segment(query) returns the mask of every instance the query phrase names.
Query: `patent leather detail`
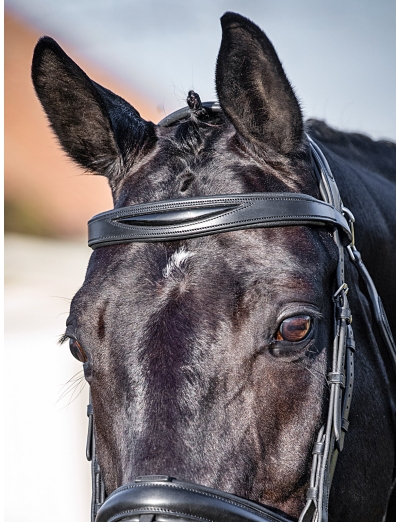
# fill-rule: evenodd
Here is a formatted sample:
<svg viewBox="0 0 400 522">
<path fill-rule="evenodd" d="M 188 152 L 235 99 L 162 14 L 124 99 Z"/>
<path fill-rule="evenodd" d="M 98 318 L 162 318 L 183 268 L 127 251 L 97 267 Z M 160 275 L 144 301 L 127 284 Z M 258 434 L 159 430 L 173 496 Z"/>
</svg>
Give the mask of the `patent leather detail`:
<svg viewBox="0 0 400 522">
<path fill-rule="evenodd" d="M 136 521 L 151 520 L 155 522 L 164 521 L 177 521 L 220 522 L 224 520 L 231 522 L 287 522 L 293 520 L 267 507 L 231 494 L 196 484 L 183 482 L 169 477 L 148 476 L 140 478 L 115 490 L 106 500 L 97 515 L 96 522 L 116 522 L 124 520 Z"/>
<path fill-rule="evenodd" d="M 100 247 L 129 242 L 154 242 L 186 239 L 224 232 L 254 228 L 300 225 L 310 225 L 338 227 L 351 239 L 351 231 L 345 218 L 333 205 L 316 199 L 308 195 L 293 193 L 250 193 L 170 200 L 130 206 L 104 212 L 93 217 L 89 222 L 89 246 L 94 249 Z"/>
</svg>

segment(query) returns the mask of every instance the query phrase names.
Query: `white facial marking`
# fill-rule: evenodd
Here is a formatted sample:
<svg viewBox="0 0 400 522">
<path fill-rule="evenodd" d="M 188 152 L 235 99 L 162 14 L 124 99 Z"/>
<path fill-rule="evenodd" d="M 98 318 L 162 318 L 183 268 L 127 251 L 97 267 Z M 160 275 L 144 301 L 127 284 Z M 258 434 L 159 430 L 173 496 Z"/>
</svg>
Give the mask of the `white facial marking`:
<svg viewBox="0 0 400 522">
<path fill-rule="evenodd" d="M 187 251 L 182 246 L 180 249 L 173 253 L 169 259 L 167 264 L 163 271 L 163 277 L 166 278 L 170 277 L 176 269 L 178 272 L 183 272 L 185 264 L 188 259 L 195 254 Z"/>
</svg>

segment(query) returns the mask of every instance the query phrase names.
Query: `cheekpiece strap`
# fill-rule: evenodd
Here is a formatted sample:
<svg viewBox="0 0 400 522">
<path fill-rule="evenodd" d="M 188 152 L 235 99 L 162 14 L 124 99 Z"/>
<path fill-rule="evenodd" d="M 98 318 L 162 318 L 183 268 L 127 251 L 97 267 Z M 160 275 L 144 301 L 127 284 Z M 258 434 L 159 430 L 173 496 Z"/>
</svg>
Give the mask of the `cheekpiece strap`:
<svg viewBox="0 0 400 522">
<path fill-rule="evenodd" d="M 91 503 L 91 522 L 95 522 L 99 510 L 105 500 L 105 489 L 95 449 L 95 439 L 94 426 L 93 409 L 91 397 L 91 392 L 89 392 L 89 403 L 87 408 L 88 424 L 87 444 L 86 453 L 87 460 L 91 461 L 92 496 Z"/>
</svg>

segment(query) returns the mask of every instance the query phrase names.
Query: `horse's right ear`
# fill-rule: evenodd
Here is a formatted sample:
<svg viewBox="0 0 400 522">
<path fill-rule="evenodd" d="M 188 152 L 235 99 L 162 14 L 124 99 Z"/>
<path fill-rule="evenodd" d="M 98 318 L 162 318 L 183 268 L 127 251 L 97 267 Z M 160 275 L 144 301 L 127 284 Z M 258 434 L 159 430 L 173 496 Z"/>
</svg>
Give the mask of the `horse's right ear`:
<svg viewBox="0 0 400 522">
<path fill-rule="evenodd" d="M 114 188 L 136 157 L 153 146 L 155 139 L 155 126 L 150 122 L 146 122 L 134 108 L 123 99 L 92 81 L 76 63 L 71 59 L 51 37 L 44 37 L 39 40 L 34 51 L 32 66 L 32 79 L 38 97 L 63 148 L 71 158 L 88 170 L 108 177 L 111 187 Z"/>
<path fill-rule="evenodd" d="M 221 18 L 222 32 L 222 40 L 216 68 L 216 86 L 220 105 L 240 135 L 247 140 L 269 148 L 285 155 L 295 153 L 302 148 L 303 134 L 303 126 L 300 106 L 273 46 L 261 29 L 248 19 L 235 13 L 228 12 Z"/>
</svg>

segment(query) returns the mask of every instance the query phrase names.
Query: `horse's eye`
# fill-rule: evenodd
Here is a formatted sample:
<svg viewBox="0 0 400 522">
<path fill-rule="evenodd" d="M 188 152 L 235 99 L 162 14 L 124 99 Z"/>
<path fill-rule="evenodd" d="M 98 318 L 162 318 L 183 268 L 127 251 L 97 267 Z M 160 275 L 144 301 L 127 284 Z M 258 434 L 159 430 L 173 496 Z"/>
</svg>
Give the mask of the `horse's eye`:
<svg viewBox="0 0 400 522">
<path fill-rule="evenodd" d="M 76 339 L 70 338 L 69 343 L 70 350 L 73 356 L 78 360 L 83 363 L 87 362 L 87 357 L 84 351 L 79 343 Z"/>
<path fill-rule="evenodd" d="M 286 319 L 281 323 L 278 331 L 276 335 L 276 340 L 281 341 L 293 342 L 297 342 L 303 340 L 308 334 L 311 328 L 311 318 L 308 316 L 294 316 Z"/>
</svg>

